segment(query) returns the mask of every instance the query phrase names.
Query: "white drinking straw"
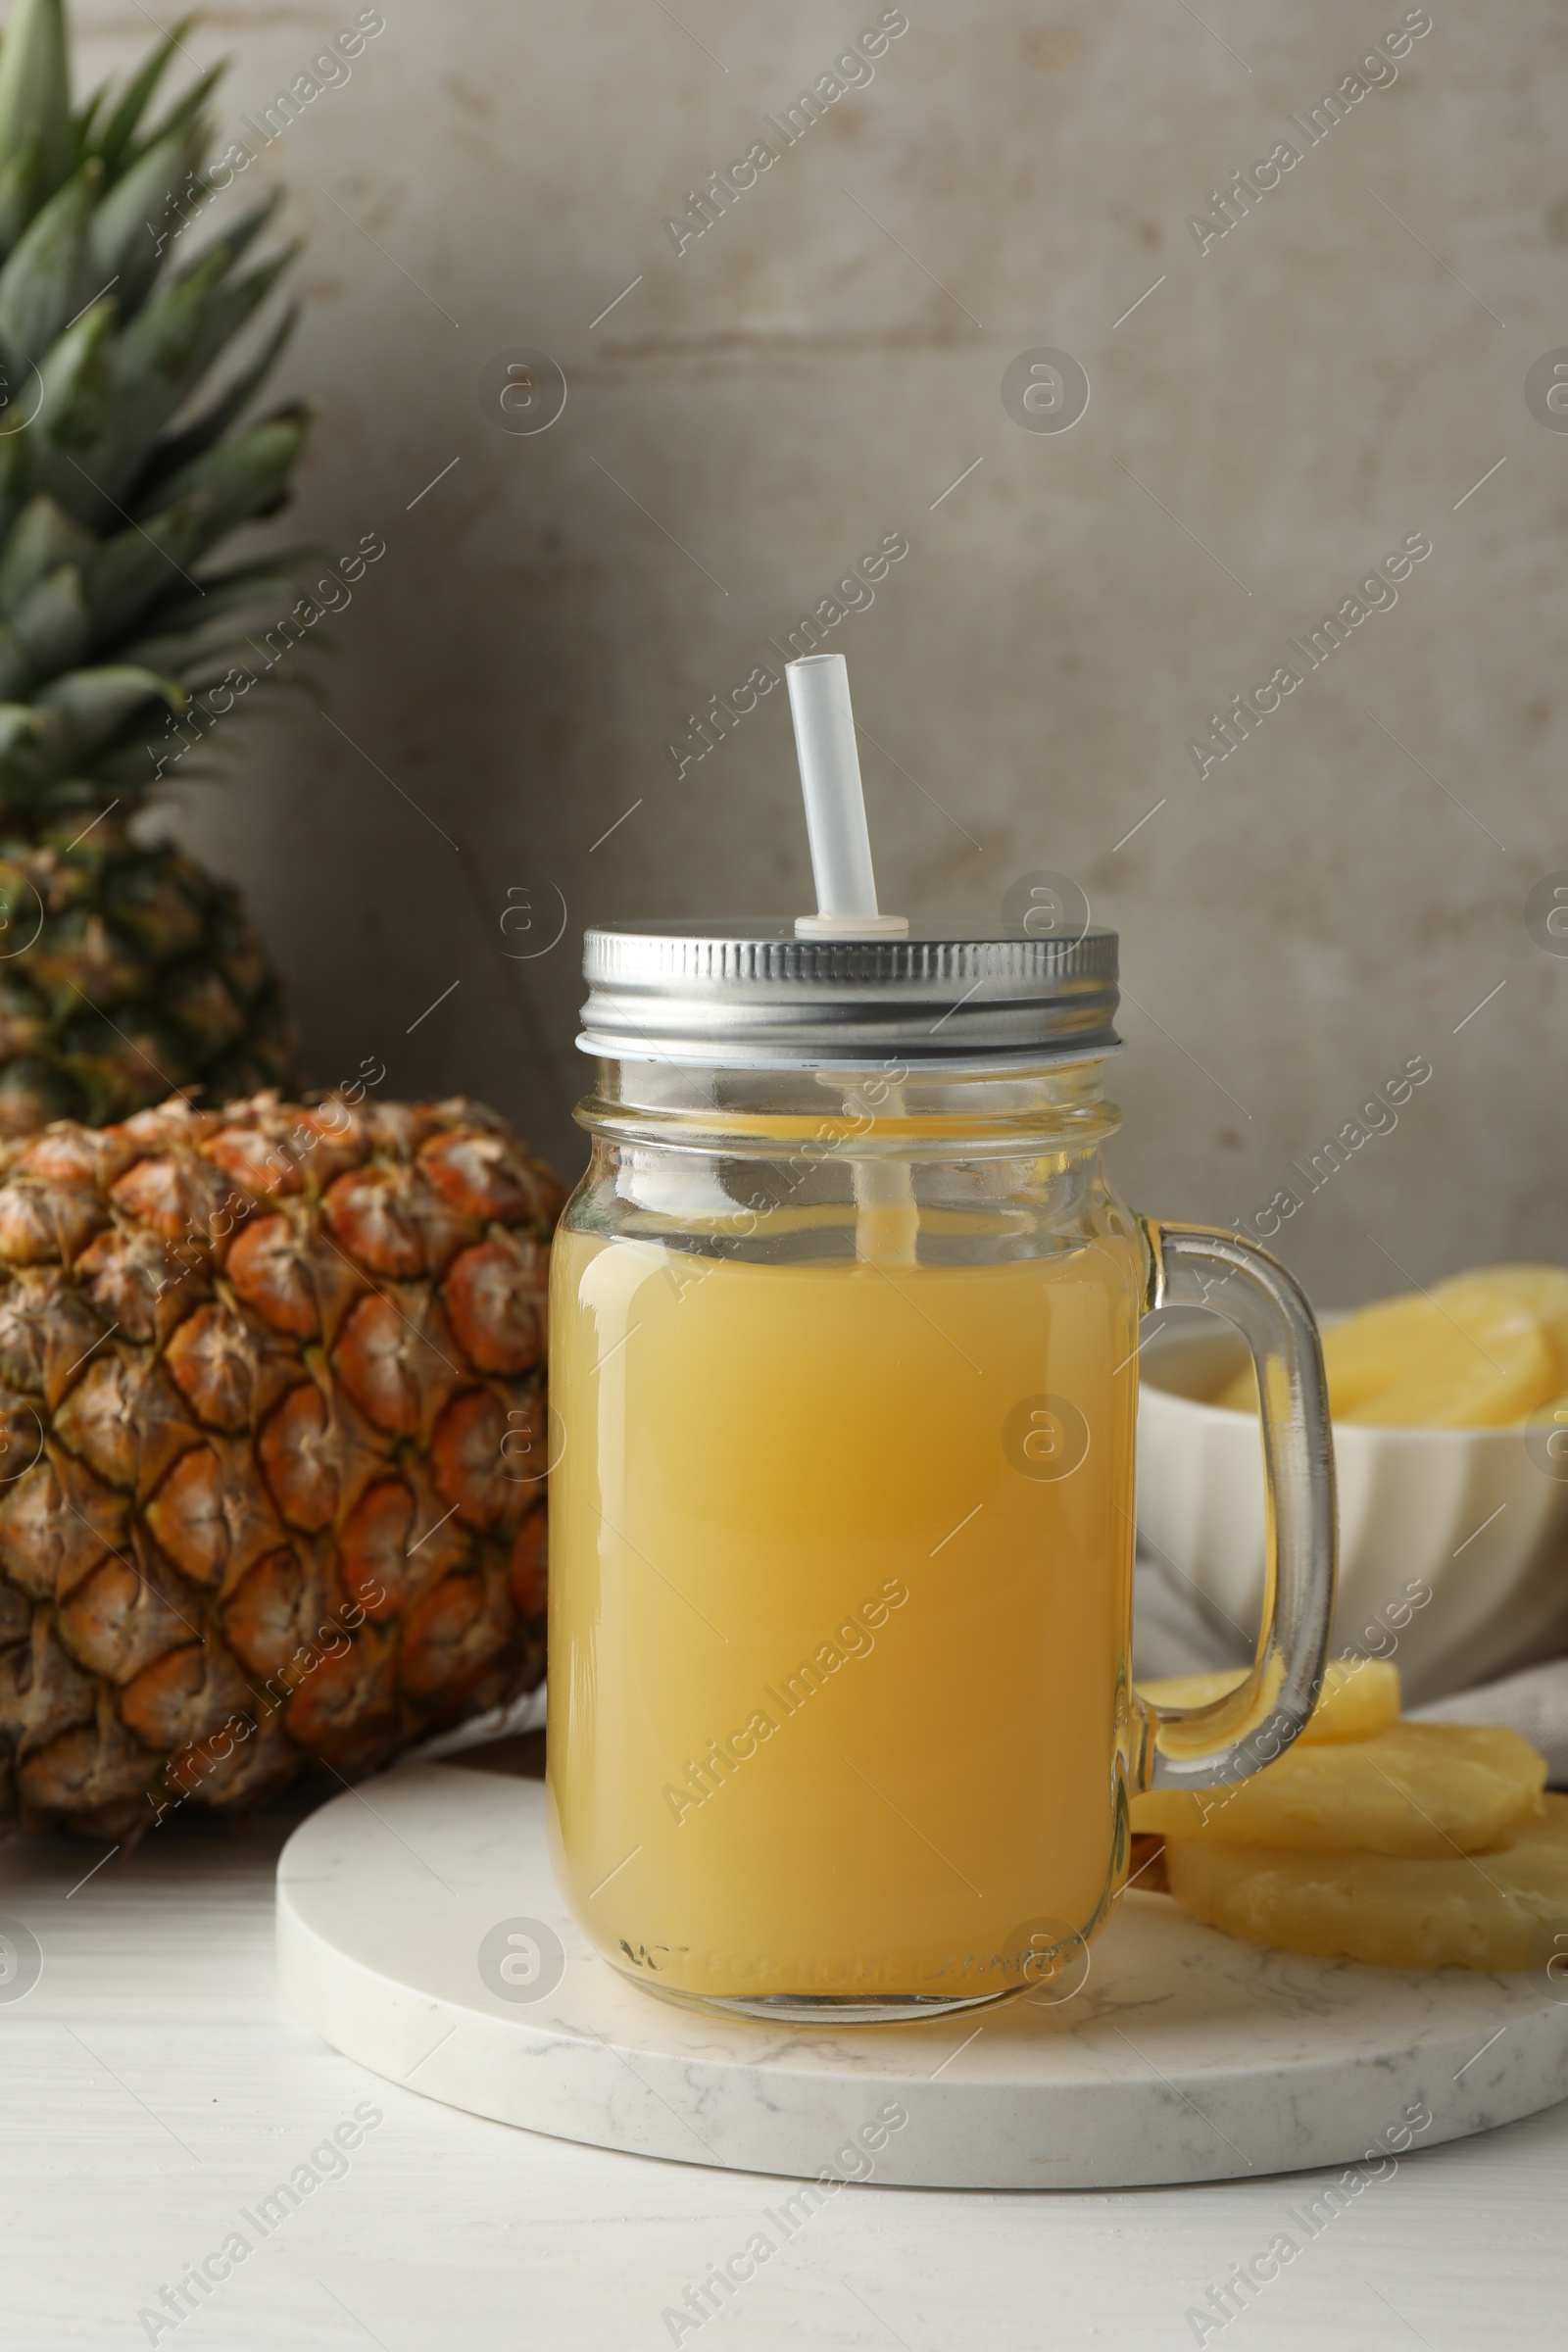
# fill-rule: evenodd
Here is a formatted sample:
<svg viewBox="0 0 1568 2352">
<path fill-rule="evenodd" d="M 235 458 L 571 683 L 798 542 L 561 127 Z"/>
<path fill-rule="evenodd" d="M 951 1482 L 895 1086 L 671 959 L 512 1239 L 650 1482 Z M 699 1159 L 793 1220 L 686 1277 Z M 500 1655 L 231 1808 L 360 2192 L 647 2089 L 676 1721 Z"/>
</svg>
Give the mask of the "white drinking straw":
<svg viewBox="0 0 1568 2352">
<path fill-rule="evenodd" d="M 797 935 L 822 939 L 862 939 L 907 935 L 908 918 L 879 914 L 846 664 L 842 655 L 808 656 L 786 665 L 818 910 L 795 921 Z M 879 1155 L 852 1154 L 858 1258 L 884 1267 L 917 1264 L 918 1212 L 908 1159 Z M 875 1125 L 865 1079 L 851 1079 L 843 1090 L 846 1112 Z M 904 1091 L 901 1083 L 885 1080 L 873 1090 L 885 1116 L 904 1116 Z M 823 1083 L 836 1083 L 833 1072 L 822 1071 Z"/>
<path fill-rule="evenodd" d="M 817 902 L 816 914 L 797 917 L 795 929 L 801 937 L 858 938 L 907 935 L 907 918 L 879 914 L 846 662 L 842 655 L 811 655 L 787 663 L 786 669 Z"/>
</svg>

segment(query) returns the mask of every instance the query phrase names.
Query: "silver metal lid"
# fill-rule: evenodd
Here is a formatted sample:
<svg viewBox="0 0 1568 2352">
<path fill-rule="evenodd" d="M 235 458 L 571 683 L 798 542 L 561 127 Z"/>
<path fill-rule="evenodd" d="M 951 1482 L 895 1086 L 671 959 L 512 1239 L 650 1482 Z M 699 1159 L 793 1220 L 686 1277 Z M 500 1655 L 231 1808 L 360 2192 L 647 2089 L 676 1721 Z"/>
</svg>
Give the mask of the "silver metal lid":
<svg viewBox="0 0 1568 2352">
<path fill-rule="evenodd" d="M 797 937 L 787 923 L 739 922 L 591 929 L 585 935 L 584 973 L 590 987 L 578 1046 L 587 1054 L 612 1058 L 708 1062 L 735 1067 L 1033 1062 L 1083 1058 L 1116 1050 L 1117 933 L 1094 926 L 1075 939 L 1002 935 L 967 924 L 914 924 L 908 937 L 844 941 Z"/>
</svg>

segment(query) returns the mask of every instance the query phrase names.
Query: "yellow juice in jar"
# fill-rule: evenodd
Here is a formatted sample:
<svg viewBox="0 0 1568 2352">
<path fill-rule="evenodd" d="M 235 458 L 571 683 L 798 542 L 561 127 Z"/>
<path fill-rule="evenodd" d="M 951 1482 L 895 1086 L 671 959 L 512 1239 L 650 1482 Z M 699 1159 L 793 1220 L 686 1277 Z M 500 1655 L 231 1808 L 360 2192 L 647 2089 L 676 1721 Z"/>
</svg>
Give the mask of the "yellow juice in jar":
<svg viewBox="0 0 1568 2352">
<path fill-rule="evenodd" d="M 1023 1982 L 1017 1955 L 1096 1925 L 1126 1865 L 1124 1770 L 1138 1289 L 1130 1243 L 1106 1238 L 1043 1258 L 985 1265 L 737 1262 L 563 1230 L 554 1245 L 551 1390 L 560 1457 L 551 1477 L 550 1786 L 554 1864 L 577 1916 L 605 1954 L 648 1983 L 684 1994 L 979 1997 Z"/>
</svg>

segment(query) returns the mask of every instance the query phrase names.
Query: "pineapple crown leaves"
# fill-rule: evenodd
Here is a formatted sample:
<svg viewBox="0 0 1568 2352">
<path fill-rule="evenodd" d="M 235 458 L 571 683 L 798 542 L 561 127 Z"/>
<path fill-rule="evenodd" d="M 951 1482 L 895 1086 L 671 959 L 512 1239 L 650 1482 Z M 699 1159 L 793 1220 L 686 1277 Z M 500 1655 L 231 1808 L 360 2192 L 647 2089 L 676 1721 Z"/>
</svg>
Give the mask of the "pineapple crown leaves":
<svg viewBox="0 0 1568 2352">
<path fill-rule="evenodd" d="M 294 594 L 283 557 L 207 581 L 196 567 L 225 534 L 282 505 L 309 420 L 299 404 L 246 425 L 241 420 L 285 345 L 296 316 L 290 309 L 216 395 L 206 390 L 208 374 L 268 300 L 296 248 L 245 260 L 275 209 L 270 199 L 229 221 L 198 251 L 176 254 L 177 215 L 210 192 L 201 172 L 214 128 L 207 105 L 221 67 L 202 75 L 157 120 L 150 120 L 162 79 L 191 24 L 176 24 L 120 92 L 106 86 L 79 112 L 73 111 L 64 0 L 17 0 L 0 39 L 0 815 L 38 823 L 113 783 L 123 799 L 140 797 L 158 772 L 151 740 L 241 638 L 240 608 L 273 612 Z"/>
</svg>

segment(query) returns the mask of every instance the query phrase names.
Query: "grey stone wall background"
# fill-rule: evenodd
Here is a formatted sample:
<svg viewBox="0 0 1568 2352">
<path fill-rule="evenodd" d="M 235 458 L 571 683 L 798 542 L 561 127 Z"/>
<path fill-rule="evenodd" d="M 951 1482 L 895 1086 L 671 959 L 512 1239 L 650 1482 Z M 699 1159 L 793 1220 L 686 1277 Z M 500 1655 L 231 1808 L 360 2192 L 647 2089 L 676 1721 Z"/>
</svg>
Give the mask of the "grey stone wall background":
<svg viewBox="0 0 1568 2352">
<path fill-rule="evenodd" d="M 312 1075 L 326 1083 L 378 1055 L 398 1092 L 472 1090 L 574 1166 L 576 936 L 587 919 L 806 907 L 809 884 L 782 690 L 678 778 L 668 743 L 889 533 L 910 551 L 830 636 L 851 661 L 885 906 L 985 916 L 1027 869 L 1066 870 L 1123 935 L 1126 986 L 1117 1178 L 1135 1203 L 1174 1215 L 1253 1220 L 1285 1185 L 1304 1196 L 1277 1246 L 1330 1304 L 1500 1255 L 1568 1256 L 1562 1104 L 1567 966 L 1526 929 L 1531 887 L 1568 861 L 1561 671 L 1568 438 L 1526 407 L 1526 370 L 1568 338 L 1568 160 L 1561 139 L 1568 18 L 1544 0 L 1463 10 L 1431 0 L 1431 28 L 1386 67 L 1362 68 L 1404 7 L 1250 0 L 1106 0 L 1091 11 L 907 0 L 908 30 L 684 251 L 663 223 L 712 170 L 724 170 L 884 12 L 843 0 L 384 0 L 385 30 L 275 138 L 235 191 L 283 183 L 307 313 L 277 384 L 321 404 L 290 528 L 337 555 L 379 533 L 387 551 L 312 638 L 333 649 L 241 744 L 234 780 L 175 796 L 183 838 L 244 885 L 292 982 Z M 255 118 L 356 14 L 342 6 L 219 5 L 186 45 L 200 64 L 230 53 L 221 119 Z M 1433 551 L 1233 753 L 1200 775 L 1187 748 L 1412 533 Z M 549 432 L 504 432 L 477 397 L 485 364 L 519 345 L 551 354 L 570 390 Z M 1040 345 L 1071 353 L 1093 393 L 1070 431 L 1022 430 L 1001 398 L 1008 363 Z M 1290 1174 L 1413 1056 L 1433 1075 L 1312 1194 Z M 501 915 L 530 876 L 564 895 L 566 936 L 534 961 L 508 960 Z M 1285 139 L 1301 157 L 1200 251 L 1187 220 Z M 123 68 L 151 37 L 143 11 L 88 6 L 88 64 Z M 1287 119 L 1374 74 L 1315 142 Z"/>
</svg>

